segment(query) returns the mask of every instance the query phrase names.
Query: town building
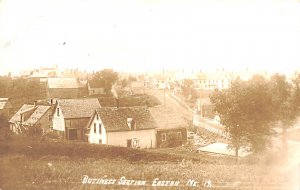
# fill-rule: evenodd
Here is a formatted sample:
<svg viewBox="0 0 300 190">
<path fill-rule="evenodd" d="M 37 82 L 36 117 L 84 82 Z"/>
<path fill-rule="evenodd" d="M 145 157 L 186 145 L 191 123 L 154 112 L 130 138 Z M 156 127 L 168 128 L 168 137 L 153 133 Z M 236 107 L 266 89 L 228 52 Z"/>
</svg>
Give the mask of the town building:
<svg viewBox="0 0 300 190">
<path fill-rule="evenodd" d="M 48 99 L 59 98 L 63 99 L 68 98 L 72 99 L 73 98 L 78 98 L 79 92 L 78 84 L 75 78 L 48 78 L 47 81 L 47 87 L 46 91 L 47 97 Z"/>
<path fill-rule="evenodd" d="M 140 148 L 156 148 L 156 124 L 151 114 L 147 107 L 103 107 L 96 110 L 87 125 L 86 129 L 87 129 L 86 133 L 87 137 L 89 143 L 102 144 L 125 147 Z"/>
<path fill-rule="evenodd" d="M 97 98 L 83 98 L 79 99 L 57 99 L 55 103 L 52 119 L 53 126 L 53 130 L 59 134 L 65 139 L 70 140 L 80 140 L 87 141 L 85 133 L 85 128 L 88 122 L 95 111 L 101 107 L 99 102 Z"/>
<path fill-rule="evenodd" d="M 87 86 L 88 84 L 88 94 L 89 96 L 96 95 L 101 95 L 105 94 L 104 82 L 98 81 L 97 82 L 92 80 L 89 80 Z"/>
<path fill-rule="evenodd" d="M 10 130 L 17 134 L 19 134 L 34 128 L 35 132 L 38 132 L 43 134 L 48 132 L 51 131 L 51 119 L 52 111 L 51 106 L 42 105 L 38 105 L 24 104 L 17 112 L 9 121 L 10 125 Z"/>
</svg>

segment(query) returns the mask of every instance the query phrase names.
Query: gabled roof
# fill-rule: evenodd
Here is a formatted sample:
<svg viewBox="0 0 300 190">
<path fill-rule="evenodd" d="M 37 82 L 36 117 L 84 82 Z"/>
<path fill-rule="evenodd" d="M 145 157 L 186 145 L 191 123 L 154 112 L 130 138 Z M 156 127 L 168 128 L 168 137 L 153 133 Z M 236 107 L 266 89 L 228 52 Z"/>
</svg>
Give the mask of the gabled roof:
<svg viewBox="0 0 300 190">
<path fill-rule="evenodd" d="M 34 112 L 30 115 L 30 117 L 22 124 L 29 125 L 35 125 L 44 115 L 51 107 L 50 106 L 46 106 L 38 105 Z"/>
<path fill-rule="evenodd" d="M 48 78 L 48 88 L 78 88 L 78 86 L 77 82 L 75 78 Z"/>
<path fill-rule="evenodd" d="M 158 107 L 151 107 L 149 109 L 155 120 L 159 129 L 162 128 L 166 129 L 167 128 L 171 128 L 173 129 L 178 127 L 187 126 L 188 124 L 184 117 L 178 117 L 178 114 L 175 114 L 164 108 Z"/>
<path fill-rule="evenodd" d="M 119 131 L 129 131 L 131 130 L 128 125 L 127 122 L 127 118 L 132 118 L 135 122 L 137 131 L 138 130 L 148 129 L 152 129 L 156 128 L 156 124 L 150 112 L 147 108 L 148 107 L 119 107 L 121 108 L 113 107 L 102 107 L 104 108 L 97 109 L 96 112 L 99 116 L 103 124 L 108 132 Z"/>
<path fill-rule="evenodd" d="M 17 112 L 9 121 L 11 123 L 12 123 L 20 122 L 21 116 L 20 118 L 21 113 L 24 113 L 24 111 L 29 110 L 34 108 L 36 106 L 32 105 L 24 104 Z"/>
<path fill-rule="evenodd" d="M 95 110 L 101 108 L 101 106 L 97 98 L 83 98 L 81 99 L 58 99 L 57 102 L 63 114 L 64 118 L 84 118 L 91 117 Z"/>
<path fill-rule="evenodd" d="M 12 108 L 12 106 L 10 102 L 9 103 L 8 98 L 0 98 L 0 110 L 3 109 Z"/>
</svg>

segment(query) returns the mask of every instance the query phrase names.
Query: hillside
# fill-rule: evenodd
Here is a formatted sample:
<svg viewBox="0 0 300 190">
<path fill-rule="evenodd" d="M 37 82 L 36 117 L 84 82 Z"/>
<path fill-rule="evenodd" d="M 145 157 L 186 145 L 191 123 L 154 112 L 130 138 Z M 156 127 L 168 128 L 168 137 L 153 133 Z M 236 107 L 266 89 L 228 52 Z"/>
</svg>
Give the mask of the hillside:
<svg viewBox="0 0 300 190">
<path fill-rule="evenodd" d="M 73 142 L 55 141 L 44 138 L 36 138 L 30 141 L 27 137 L 21 136 L 12 136 L 8 134 L 4 135 L 2 128 L 0 139 L 0 188 L 5 189 L 103 189 L 141 189 L 141 187 L 124 185 L 96 185 L 82 184 L 82 179 L 84 175 L 97 178 L 111 178 L 119 180 L 122 177 L 135 180 L 143 180 L 147 181 L 146 189 L 152 189 L 151 185 L 156 177 L 162 180 L 172 180 L 180 182 L 179 189 L 196 189 L 186 186 L 186 183 L 190 178 L 198 182 L 198 189 L 202 189 L 205 182 L 210 181 L 214 190 L 226 186 L 231 190 L 241 186 L 248 187 L 256 187 L 260 186 L 265 187 L 285 187 L 278 189 L 283 189 L 288 185 L 294 185 L 294 178 L 289 177 L 294 173 L 293 168 L 288 168 L 285 164 L 285 159 L 276 159 L 275 154 L 269 154 L 241 159 L 237 165 L 233 158 L 207 155 L 202 153 L 188 152 L 184 148 L 160 149 L 152 149 L 142 150 L 101 145 L 93 145 L 77 142 Z M 156 187 L 153 189 L 165 189 L 166 187 Z"/>
</svg>

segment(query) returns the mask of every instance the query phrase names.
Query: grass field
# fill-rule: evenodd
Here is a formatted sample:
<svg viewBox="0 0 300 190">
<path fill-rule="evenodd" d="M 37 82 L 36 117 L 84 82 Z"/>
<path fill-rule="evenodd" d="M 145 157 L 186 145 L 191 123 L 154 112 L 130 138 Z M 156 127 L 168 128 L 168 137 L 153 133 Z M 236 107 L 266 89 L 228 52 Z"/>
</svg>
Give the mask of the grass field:
<svg viewBox="0 0 300 190">
<path fill-rule="evenodd" d="M 181 147 L 169 149 L 153 149 L 141 150 L 100 145 L 90 145 L 85 143 L 73 142 L 56 141 L 38 138 L 34 140 L 30 140 L 26 137 L 12 137 L 3 133 L 0 137 L 0 189 L 6 190 L 9 189 L 209 189 L 204 187 L 205 182 L 210 181 L 212 185 L 212 189 L 244 189 L 241 187 L 283 187 L 281 189 L 290 189 L 296 180 L 291 176 L 294 172 L 293 168 L 286 167 L 285 163 L 286 159 L 277 159 L 276 154 L 268 154 L 241 159 L 237 164 L 234 158 L 215 156 L 185 151 L 187 150 Z M 126 179 L 143 180 L 147 181 L 146 186 L 110 185 L 82 184 L 82 179 L 84 175 L 95 178 L 102 178 L 103 176 L 119 180 L 123 175 Z M 180 182 L 179 187 L 153 187 L 151 186 L 155 178 L 162 180 L 171 180 Z M 185 185 L 189 178 L 198 182 L 198 187 L 189 187 Z"/>
</svg>

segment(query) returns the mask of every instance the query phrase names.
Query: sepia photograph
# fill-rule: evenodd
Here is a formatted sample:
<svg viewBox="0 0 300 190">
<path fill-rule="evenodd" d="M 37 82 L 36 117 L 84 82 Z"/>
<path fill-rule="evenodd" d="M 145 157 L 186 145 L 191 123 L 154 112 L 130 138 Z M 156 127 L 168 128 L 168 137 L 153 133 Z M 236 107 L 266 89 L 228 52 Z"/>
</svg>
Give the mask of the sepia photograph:
<svg viewBox="0 0 300 190">
<path fill-rule="evenodd" d="M 0 0 L 0 190 L 31 190 L 36 189 L 53 190 L 94 190 L 99 189 L 170 190 L 300 190 L 300 0 L 74 0 Z"/>
</svg>

